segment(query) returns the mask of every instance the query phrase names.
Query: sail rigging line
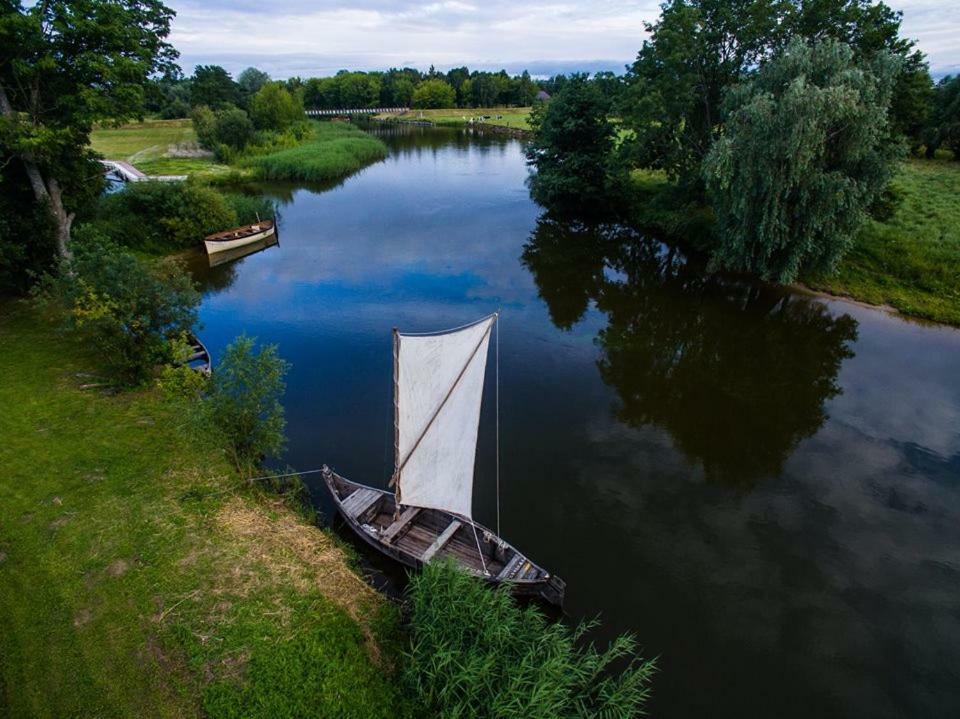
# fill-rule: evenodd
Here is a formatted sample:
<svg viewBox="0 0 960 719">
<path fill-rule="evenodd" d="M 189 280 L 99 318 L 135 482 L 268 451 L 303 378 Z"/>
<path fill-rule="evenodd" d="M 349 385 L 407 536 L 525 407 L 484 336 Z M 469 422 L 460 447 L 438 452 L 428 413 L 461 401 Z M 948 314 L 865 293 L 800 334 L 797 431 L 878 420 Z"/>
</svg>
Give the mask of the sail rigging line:
<svg viewBox="0 0 960 719">
<path fill-rule="evenodd" d="M 484 559 L 482 550 L 480 546 L 475 523 L 471 520 L 470 524 L 473 530 L 480 560 L 485 575 L 489 575 L 489 571 L 487 570 L 486 563 Z"/>
<path fill-rule="evenodd" d="M 432 414 L 425 427 L 419 434 L 413 445 L 402 462 L 398 461 L 398 465 L 390 486 L 398 485 L 399 476 L 444 407 L 470 366 L 480 348 L 489 337 L 492 325 L 486 329 L 444 397 Z M 397 421 L 397 448 L 399 461 L 399 421 Z M 485 321 L 497 317 L 497 312 L 480 321 Z M 399 356 L 399 339 L 397 345 L 397 356 Z M 399 406 L 397 402 L 396 406 L 399 413 Z M 480 324 L 476 322 L 468 326 Z"/>
<path fill-rule="evenodd" d="M 448 334 L 473 327 L 494 318 L 499 318 L 499 310 L 474 321 L 452 328 L 442 330 L 422 332 L 406 332 L 400 333 L 404 336 L 411 337 L 423 337 L 440 336 Z"/>
</svg>

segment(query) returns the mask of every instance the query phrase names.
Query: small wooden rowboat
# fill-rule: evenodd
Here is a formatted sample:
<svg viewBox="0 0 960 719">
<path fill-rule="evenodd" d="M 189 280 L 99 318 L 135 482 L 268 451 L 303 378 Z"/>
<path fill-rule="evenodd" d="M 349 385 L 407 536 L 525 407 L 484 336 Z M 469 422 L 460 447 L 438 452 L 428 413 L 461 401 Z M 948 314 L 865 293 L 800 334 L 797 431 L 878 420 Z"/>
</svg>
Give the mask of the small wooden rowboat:
<svg viewBox="0 0 960 719">
<path fill-rule="evenodd" d="M 276 232 L 275 222 L 270 219 L 209 235 L 203 239 L 208 256 L 221 252 L 238 248 L 275 236 Z"/>
<path fill-rule="evenodd" d="M 376 489 L 347 480 L 324 465 L 322 475 L 339 512 L 353 531 L 374 548 L 407 566 L 418 569 L 428 562 L 443 558 L 452 559 L 462 568 L 494 585 L 509 583 L 514 594 L 521 596 L 538 596 L 559 607 L 563 603 L 565 583 L 533 562 L 490 530 L 466 517 L 442 510 L 412 506 L 404 507 L 398 516 L 394 492 Z"/>
<path fill-rule="evenodd" d="M 186 358 L 184 363 L 193 369 L 205 375 L 210 375 L 212 368 L 212 360 L 208 349 L 196 335 L 191 333 L 187 338 L 190 348 L 191 354 Z"/>
</svg>

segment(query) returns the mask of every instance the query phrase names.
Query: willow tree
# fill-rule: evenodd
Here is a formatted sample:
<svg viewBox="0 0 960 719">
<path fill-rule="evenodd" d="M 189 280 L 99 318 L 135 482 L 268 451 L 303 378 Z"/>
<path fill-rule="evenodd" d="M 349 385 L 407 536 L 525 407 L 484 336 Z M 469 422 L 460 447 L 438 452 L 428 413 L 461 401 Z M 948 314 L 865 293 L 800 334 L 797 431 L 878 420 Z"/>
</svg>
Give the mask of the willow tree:
<svg viewBox="0 0 960 719">
<path fill-rule="evenodd" d="M 726 101 L 727 120 L 725 133 L 715 141 L 703 165 L 707 186 L 717 216 L 719 239 L 712 256 L 715 266 L 754 273 L 777 282 L 791 282 L 803 271 L 831 271 L 852 243 L 852 235 L 867 215 L 867 208 L 885 190 L 903 146 L 891 135 L 889 108 L 901 61 L 890 53 L 880 53 L 869 63 L 857 64 L 850 46 L 831 40 L 810 46 L 796 41 L 781 55 L 762 66 L 753 79 L 731 90 Z"/>
<path fill-rule="evenodd" d="M 0 0 L 0 143 L 5 155 L 20 162 L 36 202 L 47 208 L 55 228 L 57 250 L 61 256 L 69 256 L 71 225 L 92 177 L 99 176 L 88 146 L 93 124 L 102 121 L 122 122 L 141 114 L 149 77 L 155 73 L 172 67 L 177 54 L 166 41 L 174 12 L 157 0 L 44 0 L 26 5 L 18 0 Z"/>
</svg>

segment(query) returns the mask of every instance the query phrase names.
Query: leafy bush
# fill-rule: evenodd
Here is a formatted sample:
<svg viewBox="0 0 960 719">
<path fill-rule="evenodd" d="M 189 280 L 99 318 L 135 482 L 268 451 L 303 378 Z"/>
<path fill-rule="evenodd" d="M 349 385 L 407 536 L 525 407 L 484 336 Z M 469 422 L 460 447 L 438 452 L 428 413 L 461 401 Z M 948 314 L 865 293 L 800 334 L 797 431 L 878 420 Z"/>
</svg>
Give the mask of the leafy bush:
<svg viewBox="0 0 960 719">
<path fill-rule="evenodd" d="M 424 80 L 415 87 L 412 97 L 413 107 L 418 108 L 450 108 L 456 105 L 456 92 L 450 84 L 438 78 Z"/>
<path fill-rule="evenodd" d="M 216 132 L 217 128 L 217 119 L 215 113 L 208 106 L 202 105 L 194 107 L 190 115 L 194 131 L 197 137 L 198 142 L 204 147 L 211 150 L 216 146 L 217 142 Z"/>
<path fill-rule="evenodd" d="M 207 405 L 209 415 L 224 434 L 230 446 L 234 461 L 239 470 L 254 468 L 265 456 L 278 454 L 286 444 L 284 411 L 280 401 L 285 388 L 284 377 L 290 365 L 279 356 L 276 345 L 268 345 L 256 351 L 256 340 L 242 334 L 228 346 L 213 373 Z"/>
<path fill-rule="evenodd" d="M 797 40 L 782 55 L 764 64 L 753 79 L 729 92 L 725 107 L 730 115 L 725 134 L 716 140 L 704 163 L 704 173 L 718 220 L 719 241 L 712 251 L 712 262 L 717 267 L 756 273 L 764 279 L 791 283 L 802 272 L 831 272 L 852 243 L 852 235 L 867 217 L 867 209 L 884 191 L 903 149 L 891 135 L 888 110 L 899 68 L 897 58 L 882 52 L 869 64 L 858 64 L 849 45 L 828 40 L 811 47 Z"/>
<path fill-rule="evenodd" d="M 287 129 L 305 117 L 302 99 L 298 93 L 291 93 L 280 83 L 267 83 L 262 86 L 251 99 L 250 106 L 250 116 L 257 129 L 283 131 Z"/>
<path fill-rule="evenodd" d="M 216 113 L 216 125 L 215 138 L 218 145 L 224 145 L 233 150 L 241 152 L 254 137 L 254 125 L 245 111 L 236 107 L 230 106 Z"/>
<path fill-rule="evenodd" d="M 412 632 L 410 648 L 403 669 L 403 679 L 411 691 L 418 695 L 430 715 L 449 718 L 606 717 L 610 719 L 634 717 L 643 712 L 656 662 L 636 658 L 634 639 L 622 635 L 603 652 L 581 644 L 585 633 L 593 627 L 590 623 L 573 630 L 562 623 L 550 623 L 536 607 L 519 608 L 505 587 L 494 592 L 450 563 L 433 563 L 412 578 L 409 590 Z M 633 656 L 628 666 L 618 674 L 611 671 L 612 663 Z"/>
<path fill-rule="evenodd" d="M 72 327 L 87 334 L 100 347 L 102 360 L 122 383 L 137 384 L 146 378 L 155 367 L 173 360 L 171 338 L 189 331 L 196 320 L 200 296 L 187 273 L 176 263 L 169 261 L 147 264 L 119 246 L 92 232 L 77 230 L 73 259 L 65 263 L 57 276 L 47 278 L 42 291 L 44 299 L 60 302 L 66 307 L 68 320 Z"/>
<path fill-rule="evenodd" d="M 222 193 L 215 189 L 195 182 L 188 181 L 183 183 L 167 182 L 142 182 L 130 184 L 121 191 L 104 197 L 99 201 L 92 223 L 97 230 L 117 243 L 152 252 L 167 252 L 172 248 L 184 248 L 198 245 L 206 235 L 242 224 L 254 222 L 259 214 L 261 218 L 273 217 L 275 213 L 271 200 Z"/>
</svg>

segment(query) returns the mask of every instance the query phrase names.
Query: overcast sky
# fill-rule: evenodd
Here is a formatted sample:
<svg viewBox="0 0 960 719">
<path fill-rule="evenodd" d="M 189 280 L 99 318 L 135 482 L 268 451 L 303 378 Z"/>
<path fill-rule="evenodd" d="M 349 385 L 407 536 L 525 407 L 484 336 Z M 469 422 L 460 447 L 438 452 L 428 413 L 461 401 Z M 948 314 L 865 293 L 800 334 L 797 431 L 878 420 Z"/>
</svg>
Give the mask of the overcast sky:
<svg viewBox="0 0 960 719">
<path fill-rule="evenodd" d="M 277 78 L 330 75 L 342 68 L 368 70 L 407 66 L 444 69 L 464 64 L 473 69 L 506 69 L 512 73 L 528 69 L 535 75 L 606 69 L 620 71 L 634 57 L 644 38 L 643 22 L 655 20 L 659 11 L 659 0 L 440 0 L 432 3 L 401 0 L 172 0 L 169 4 L 177 10 L 171 39 L 182 54 L 181 65 L 188 75 L 196 64 L 218 63 L 234 73 L 254 64 Z M 935 76 L 960 71 L 960 0 L 894 0 L 888 3 L 904 12 L 903 30 L 927 54 Z"/>
</svg>

